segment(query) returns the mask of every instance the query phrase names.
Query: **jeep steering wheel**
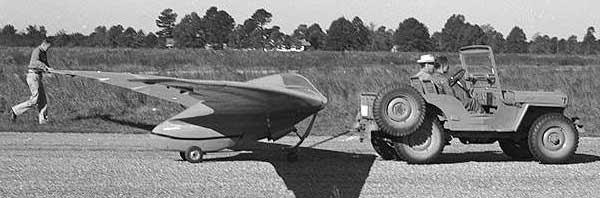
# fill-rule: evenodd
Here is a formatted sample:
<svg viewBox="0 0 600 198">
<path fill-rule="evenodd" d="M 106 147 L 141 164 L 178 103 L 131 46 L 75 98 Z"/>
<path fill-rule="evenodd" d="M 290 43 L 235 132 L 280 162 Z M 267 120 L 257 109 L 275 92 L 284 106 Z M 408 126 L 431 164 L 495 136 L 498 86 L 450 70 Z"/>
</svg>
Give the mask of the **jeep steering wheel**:
<svg viewBox="0 0 600 198">
<path fill-rule="evenodd" d="M 449 78 L 449 85 L 452 87 L 457 84 L 457 82 L 464 77 L 466 71 L 465 69 L 461 69 L 459 70 Z M 461 86 L 460 83 L 459 86 Z"/>
<path fill-rule="evenodd" d="M 472 97 L 469 91 L 461 81 L 460 81 L 464 76 L 466 72 L 466 70 L 464 69 L 460 69 L 453 75 L 449 78 L 449 83 L 450 87 L 457 85 L 466 93 L 468 98 L 472 98 Z"/>
</svg>

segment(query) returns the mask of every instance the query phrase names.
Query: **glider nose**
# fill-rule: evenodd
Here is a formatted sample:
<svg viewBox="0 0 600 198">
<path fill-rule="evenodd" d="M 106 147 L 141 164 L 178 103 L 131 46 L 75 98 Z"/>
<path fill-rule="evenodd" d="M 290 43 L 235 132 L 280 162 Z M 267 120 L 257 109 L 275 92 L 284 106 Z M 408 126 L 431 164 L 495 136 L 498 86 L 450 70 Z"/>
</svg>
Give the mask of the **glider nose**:
<svg viewBox="0 0 600 198">
<path fill-rule="evenodd" d="M 324 103 L 323 101 L 319 107 L 318 105 L 318 109 L 319 111 L 324 109 L 326 105 L 327 101 L 325 99 Z"/>
<path fill-rule="evenodd" d="M 171 147 L 173 147 L 170 143 L 174 140 L 170 137 L 174 137 L 168 133 L 168 130 L 164 130 L 165 128 L 169 129 L 171 127 L 167 120 L 154 128 L 149 135 L 151 140 L 150 144 L 154 149 L 161 150 L 179 150 Z"/>
<path fill-rule="evenodd" d="M 181 151 L 186 149 L 186 147 L 181 145 L 182 141 L 193 139 L 189 136 L 191 131 L 195 131 L 193 125 L 188 124 L 178 121 L 168 120 L 161 123 L 152 130 L 150 137 L 152 141 L 152 145 L 155 149 L 164 150 L 176 150 Z"/>
<path fill-rule="evenodd" d="M 219 132 L 209 128 L 177 120 L 167 120 L 153 129 L 150 135 L 153 142 L 152 143 L 153 147 L 160 150 L 185 151 L 190 147 L 195 146 L 200 148 L 204 151 L 213 151 L 222 149 L 228 147 L 233 146 L 240 135 L 229 135 L 227 136 Z"/>
</svg>

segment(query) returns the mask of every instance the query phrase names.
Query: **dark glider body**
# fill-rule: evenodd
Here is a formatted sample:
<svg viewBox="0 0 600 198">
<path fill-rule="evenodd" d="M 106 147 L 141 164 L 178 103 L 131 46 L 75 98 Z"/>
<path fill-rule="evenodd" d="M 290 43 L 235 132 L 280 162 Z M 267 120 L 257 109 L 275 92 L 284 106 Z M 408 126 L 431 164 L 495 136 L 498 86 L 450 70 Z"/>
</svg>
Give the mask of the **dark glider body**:
<svg viewBox="0 0 600 198">
<path fill-rule="evenodd" d="M 184 151 L 194 145 L 206 152 L 216 151 L 235 146 L 247 141 L 255 141 L 261 139 L 275 140 L 295 130 L 294 125 L 323 109 L 328 100 L 305 77 L 294 73 L 287 73 L 272 75 L 244 82 L 181 79 L 168 77 L 108 72 L 78 71 L 55 70 L 53 73 L 96 79 L 103 83 L 126 88 L 134 91 L 183 105 L 187 109 L 161 123 L 152 130 L 151 135 L 154 140 L 153 144 L 158 148 L 163 150 Z"/>
</svg>

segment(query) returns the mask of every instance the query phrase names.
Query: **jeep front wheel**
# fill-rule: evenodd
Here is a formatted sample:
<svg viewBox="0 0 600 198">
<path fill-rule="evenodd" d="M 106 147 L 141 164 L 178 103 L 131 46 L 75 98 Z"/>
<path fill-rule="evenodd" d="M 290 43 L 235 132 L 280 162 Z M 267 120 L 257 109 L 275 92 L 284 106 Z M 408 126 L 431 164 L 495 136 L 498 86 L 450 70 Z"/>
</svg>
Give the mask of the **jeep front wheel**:
<svg viewBox="0 0 600 198">
<path fill-rule="evenodd" d="M 376 122 L 383 132 L 388 135 L 396 137 L 408 135 L 416 131 L 423 122 L 426 109 L 425 106 L 425 100 L 417 90 L 411 86 L 406 84 L 395 84 L 386 87 L 378 93 L 373 106 L 373 115 Z"/>
<path fill-rule="evenodd" d="M 534 157 L 542 163 L 563 163 L 573 156 L 577 148 L 579 139 L 577 131 L 571 121 L 561 114 L 557 113 L 550 113 L 541 116 L 534 122 L 529 132 L 529 147 Z"/>
</svg>

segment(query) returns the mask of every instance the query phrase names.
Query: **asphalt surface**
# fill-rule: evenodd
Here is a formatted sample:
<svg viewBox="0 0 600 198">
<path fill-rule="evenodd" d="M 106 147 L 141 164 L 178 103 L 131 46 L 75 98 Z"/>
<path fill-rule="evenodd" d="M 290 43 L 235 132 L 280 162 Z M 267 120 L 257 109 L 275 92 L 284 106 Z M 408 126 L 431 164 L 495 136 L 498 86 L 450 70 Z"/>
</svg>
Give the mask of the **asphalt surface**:
<svg viewBox="0 0 600 198">
<path fill-rule="evenodd" d="M 368 143 L 360 143 L 356 137 L 343 136 L 311 148 L 306 148 L 328 137 L 312 137 L 305 141 L 299 155 L 299 162 L 290 163 L 286 159 L 282 148 L 297 141 L 295 137 L 287 137 L 275 143 L 258 143 L 253 146 L 254 151 L 232 151 L 209 154 L 205 163 L 193 164 L 181 160 L 178 153 L 151 150 L 147 135 L 40 133 L 0 133 L 0 197 L 598 197 L 600 193 L 600 138 L 582 138 L 577 154 L 570 164 L 546 165 L 531 161 L 513 161 L 502 154 L 498 145 L 466 145 L 453 141 L 451 146 L 447 146 L 437 164 L 427 165 L 410 165 L 400 161 L 386 161 L 378 158 Z"/>
</svg>

